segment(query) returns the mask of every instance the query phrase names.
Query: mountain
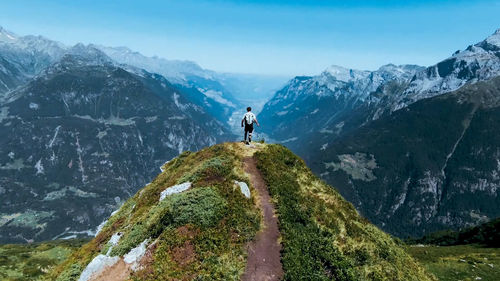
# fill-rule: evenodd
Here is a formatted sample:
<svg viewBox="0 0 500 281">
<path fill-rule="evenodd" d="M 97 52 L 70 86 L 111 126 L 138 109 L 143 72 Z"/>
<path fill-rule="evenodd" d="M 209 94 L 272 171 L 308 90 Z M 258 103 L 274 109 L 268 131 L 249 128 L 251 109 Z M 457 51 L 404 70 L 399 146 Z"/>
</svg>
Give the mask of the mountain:
<svg viewBox="0 0 500 281">
<path fill-rule="evenodd" d="M 331 142 L 325 138 L 311 139 L 307 146 L 318 148 L 310 150 L 306 158 L 312 169 L 328 182 L 332 184 L 369 219 L 390 233 L 403 237 L 420 235 L 442 229 L 467 227 L 500 216 L 498 189 L 500 182 L 500 136 L 496 129 L 500 116 L 500 76 L 489 80 L 467 85 L 456 91 L 416 102 L 407 107 L 380 118 Z"/>
<path fill-rule="evenodd" d="M 8 93 L 1 105 L 0 132 L 3 137 L 0 141 L 0 192 L 2 199 L 0 210 L 0 241 L 5 242 L 35 241 L 82 235 L 91 235 L 98 224 L 135 192 L 154 177 L 162 164 L 185 150 L 196 150 L 231 138 L 229 131 L 201 107 L 191 102 L 184 93 L 160 75 L 137 69 L 125 69 L 99 50 L 89 46 L 78 44 L 68 50 L 60 60 L 44 70 L 26 84 Z"/>
<path fill-rule="evenodd" d="M 219 82 L 217 73 L 213 71 L 203 69 L 197 64 L 190 61 L 172 60 L 156 57 L 148 57 L 124 47 L 107 47 L 99 45 L 92 46 L 102 51 L 114 60 L 120 63 L 137 67 L 152 72 L 161 74 L 178 87 L 183 88 L 184 92 L 191 94 L 193 102 L 204 108 L 221 122 L 227 123 L 233 111 L 241 106 L 238 100 Z"/>
<path fill-rule="evenodd" d="M 267 102 L 259 116 L 260 123 L 262 123 L 262 130 L 276 140 L 287 143 L 293 147 L 300 146 L 301 139 L 312 134 L 329 134 L 338 135 L 351 129 L 358 127 L 366 121 L 368 114 L 364 107 L 372 104 L 372 98 L 370 94 L 385 86 L 392 91 L 401 87 L 418 71 L 423 67 L 411 65 L 396 66 L 392 65 L 386 65 L 373 72 L 348 69 L 338 66 L 332 66 L 326 70 L 319 76 L 309 77 L 300 76 L 293 79 L 282 89 L 277 92 L 271 100 Z M 360 112 L 354 115 L 353 112 Z"/>
<path fill-rule="evenodd" d="M 163 75 L 178 88 L 182 88 L 184 92 L 190 95 L 190 100 L 204 108 L 212 115 L 225 124 L 235 133 L 241 133 L 240 122 L 247 106 L 252 106 L 257 112 L 272 95 L 275 91 L 285 84 L 289 76 L 227 73 L 221 73 L 205 69 L 192 61 L 170 60 L 154 56 L 149 57 L 125 47 L 109 47 L 98 45 L 92 46 L 100 50 L 119 63 L 133 66 Z"/>
<path fill-rule="evenodd" d="M 390 106 L 390 112 L 404 107 L 418 100 L 431 97 L 455 90 L 467 84 L 473 83 L 489 79 L 494 77 L 500 75 L 500 28 L 496 32 L 484 40 L 474 45 L 470 45 L 464 51 L 456 51 L 451 57 L 444 60 L 419 72 L 412 78 L 408 87 L 402 92 L 387 98 L 389 102 L 385 101 L 386 106 Z"/>
<path fill-rule="evenodd" d="M 436 280 L 405 252 L 403 245 L 371 224 L 357 213 L 351 204 L 346 201 L 332 188 L 313 175 L 301 159 L 282 146 L 257 144 L 249 146 L 238 143 L 226 143 L 207 148 L 195 153 L 186 152 L 162 166 L 163 172 L 126 202 L 104 225 L 95 238 L 75 252 L 45 277 L 49 280 L 111 280 L 125 280 L 129 278 L 136 280 L 245 280 L 274 280 L 282 276 L 284 280 Z M 275 250 L 277 254 L 276 259 L 262 261 L 262 257 Z M 261 279 L 250 279 L 248 272 L 264 272 Z M 267 248 L 252 247 L 257 242 L 273 241 Z M 278 277 L 270 274 L 277 268 L 282 269 Z M 256 255 L 261 258 L 254 264 Z M 270 231 L 276 227 L 277 233 Z"/>
<path fill-rule="evenodd" d="M 19 36 L 0 27 L 0 102 L 3 94 L 27 82 L 31 78 L 39 73 L 44 69 L 62 57 L 65 52 L 66 47 L 59 43 L 47 39 L 41 36 Z"/>
<path fill-rule="evenodd" d="M 263 129 L 273 139 L 285 144 L 305 159 L 314 172 L 333 185 L 370 220 L 392 234 L 403 236 L 416 236 L 441 229 L 465 227 L 499 215 L 496 186 L 496 150 L 495 133 L 490 129 L 495 127 L 496 101 L 498 94 L 495 77 L 500 75 L 500 30 L 483 41 L 456 52 L 449 58 L 427 68 L 405 65 L 401 66 L 387 65 L 373 72 L 348 69 L 336 66 L 331 67 L 318 76 L 294 78 L 267 103 L 258 117 Z M 469 148 L 463 147 L 465 140 L 476 146 L 468 151 L 473 155 L 466 157 L 462 154 Z M 490 119 L 481 119 L 491 112 Z M 471 129 L 479 127 L 483 129 L 476 132 Z M 491 153 L 483 156 L 484 151 Z"/>
<path fill-rule="evenodd" d="M 142 69 L 152 73 L 157 73 L 166 77 L 168 81 L 178 88 L 182 88 L 185 93 L 190 95 L 189 99 L 197 105 L 206 109 L 209 113 L 220 121 L 226 124 L 234 111 L 240 107 L 239 100 L 233 97 L 230 91 L 222 85 L 217 77 L 222 74 L 203 69 L 195 63 L 190 61 L 170 60 L 157 57 L 146 57 L 125 47 L 109 47 L 91 44 L 90 47 L 102 51 L 112 60 L 122 65 L 124 69 L 130 70 L 130 67 Z M 0 102 L 3 94 L 22 85 L 46 68 L 57 61 L 74 48 L 66 46 L 56 41 L 50 40 L 41 36 L 19 36 L 0 27 Z M 228 127 L 233 125 L 228 123 Z"/>
</svg>

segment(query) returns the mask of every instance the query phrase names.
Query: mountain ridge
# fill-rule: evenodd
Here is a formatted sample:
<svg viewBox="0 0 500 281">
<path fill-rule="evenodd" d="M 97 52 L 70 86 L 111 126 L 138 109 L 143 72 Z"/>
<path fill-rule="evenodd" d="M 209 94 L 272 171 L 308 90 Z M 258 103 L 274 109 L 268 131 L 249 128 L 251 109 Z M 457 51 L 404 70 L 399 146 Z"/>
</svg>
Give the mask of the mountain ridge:
<svg viewBox="0 0 500 281">
<path fill-rule="evenodd" d="M 111 271 L 120 281 L 132 277 L 138 280 L 152 280 L 160 278 L 178 278 L 216 280 L 239 280 L 247 261 L 246 246 L 264 226 L 260 223 L 261 211 L 255 198 L 260 196 L 248 174 L 243 171 L 243 159 L 254 155 L 258 169 L 268 187 L 277 212 L 282 247 L 281 258 L 285 280 L 296 280 L 302 278 L 317 280 L 375 280 L 389 278 L 396 280 L 436 280 L 406 253 L 400 244 L 359 216 L 350 203 L 344 200 L 331 188 L 312 175 L 302 160 L 282 146 L 257 144 L 246 146 L 241 143 L 224 143 L 207 148 L 195 153 L 186 152 L 163 166 L 163 171 L 155 180 L 133 196 L 106 223 L 99 234 L 48 275 L 47 280 L 92 280 Z M 131 269 L 127 272 L 114 264 L 130 264 Z M 248 184 L 250 193 L 248 197 L 242 186 Z M 134 258 L 127 260 L 134 252 Z"/>
</svg>

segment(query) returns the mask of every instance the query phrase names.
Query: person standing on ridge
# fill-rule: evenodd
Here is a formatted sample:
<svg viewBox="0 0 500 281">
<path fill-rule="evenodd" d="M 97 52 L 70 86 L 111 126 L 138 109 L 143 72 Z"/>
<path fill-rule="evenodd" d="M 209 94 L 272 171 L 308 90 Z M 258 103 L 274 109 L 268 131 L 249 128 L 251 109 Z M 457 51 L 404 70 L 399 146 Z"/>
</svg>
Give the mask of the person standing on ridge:
<svg viewBox="0 0 500 281">
<path fill-rule="evenodd" d="M 241 122 L 241 127 L 244 127 L 244 142 L 248 145 L 251 141 L 253 129 L 253 123 L 256 123 L 258 127 L 259 126 L 260 126 L 256 117 L 251 111 L 251 107 L 247 107 L 247 112 L 245 113 Z M 247 133 L 248 135 L 248 142 L 247 139 Z"/>
</svg>

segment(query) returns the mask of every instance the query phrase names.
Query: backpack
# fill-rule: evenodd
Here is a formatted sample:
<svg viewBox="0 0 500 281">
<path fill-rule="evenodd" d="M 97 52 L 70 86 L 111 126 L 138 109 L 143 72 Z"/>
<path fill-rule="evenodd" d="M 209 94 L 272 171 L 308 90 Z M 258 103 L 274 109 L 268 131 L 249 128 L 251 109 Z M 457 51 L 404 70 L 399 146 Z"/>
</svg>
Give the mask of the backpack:
<svg viewBox="0 0 500 281">
<path fill-rule="evenodd" d="M 250 125 L 253 124 L 254 120 L 255 117 L 253 113 L 249 112 L 248 111 L 245 115 L 245 118 L 246 124 Z"/>
</svg>

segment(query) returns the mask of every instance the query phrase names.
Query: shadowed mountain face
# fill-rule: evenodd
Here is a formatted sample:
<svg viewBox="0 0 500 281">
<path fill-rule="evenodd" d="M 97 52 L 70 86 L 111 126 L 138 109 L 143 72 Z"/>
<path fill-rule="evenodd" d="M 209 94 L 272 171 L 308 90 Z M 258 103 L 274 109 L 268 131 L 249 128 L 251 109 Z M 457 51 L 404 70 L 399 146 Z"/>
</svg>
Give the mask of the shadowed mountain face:
<svg viewBox="0 0 500 281">
<path fill-rule="evenodd" d="M 496 101 L 499 95 L 496 76 L 500 75 L 500 30 L 485 40 L 456 53 L 436 65 L 428 67 L 386 65 L 373 72 L 348 69 L 332 66 L 319 76 L 294 78 L 267 103 L 259 116 L 262 127 L 270 137 L 283 143 L 304 158 L 316 173 L 336 187 L 366 216 L 378 225 L 398 236 L 417 235 L 443 228 L 458 228 L 496 217 L 500 214 L 497 202 L 497 163 L 500 159 L 494 130 L 497 118 Z M 465 87 L 463 92 L 446 95 L 446 99 L 433 98 Z M 480 81 L 489 81 L 484 84 L 474 84 Z"/>
<path fill-rule="evenodd" d="M 24 86 L 10 93 L 1 105 L 0 132 L 3 137 L 0 141 L 0 191 L 2 202 L 0 209 L 0 242 L 19 242 L 32 239 L 42 240 L 81 234 L 91 234 L 97 225 L 140 187 L 150 181 L 165 161 L 174 157 L 184 150 L 195 150 L 228 139 L 229 134 L 219 121 L 209 115 L 200 107 L 187 100 L 183 92 L 173 86 L 161 76 L 138 70 L 132 73 L 117 66 L 97 49 L 78 46 L 61 60 Z"/>
<path fill-rule="evenodd" d="M 383 117 L 332 142 L 325 138 L 312 138 L 307 142 L 309 147 L 324 147 L 324 149 L 310 150 L 305 159 L 318 174 L 337 188 L 371 221 L 398 236 L 418 235 L 446 228 L 459 228 L 476 224 L 500 216 L 498 189 L 500 185 L 500 134 L 496 128 L 500 118 L 500 76 L 491 80 L 470 85 L 451 93 L 417 102 L 388 116 Z"/>
</svg>

